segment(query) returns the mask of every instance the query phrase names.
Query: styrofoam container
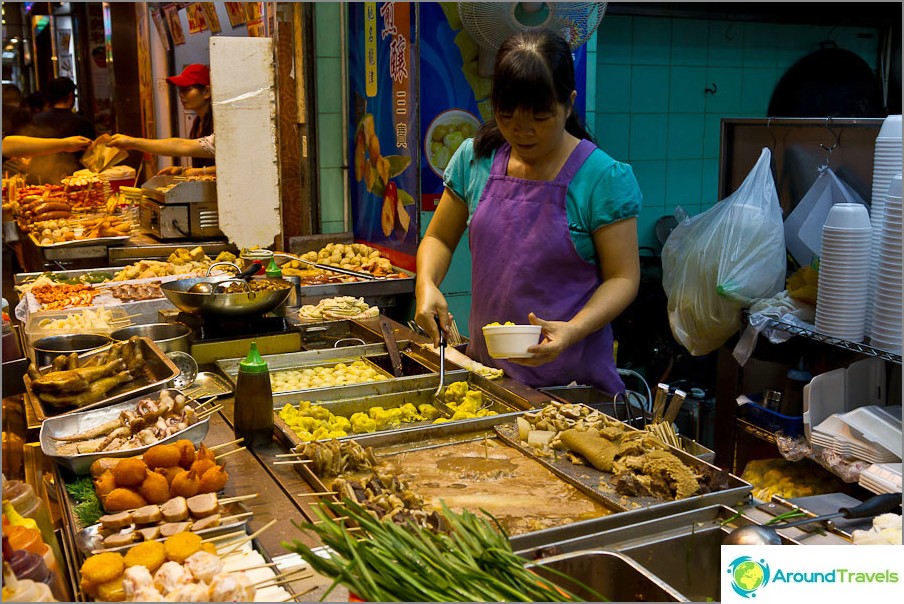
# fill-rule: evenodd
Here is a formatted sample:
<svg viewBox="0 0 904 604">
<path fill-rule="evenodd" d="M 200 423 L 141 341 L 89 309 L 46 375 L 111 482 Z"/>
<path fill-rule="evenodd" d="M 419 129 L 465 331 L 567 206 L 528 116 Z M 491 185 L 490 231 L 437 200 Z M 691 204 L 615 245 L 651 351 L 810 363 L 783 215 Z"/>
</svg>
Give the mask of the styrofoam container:
<svg viewBox="0 0 904 604">
<path fill-rule="evenodd" d="M 527 352 L 527 348 L 539 343 L 542 327 L 535 325 L 501 325 L 497 326 L 484 326 L 482 330 L 486 343 L 489 355 L 495 359 L 518 358 L 528 358 L 533 355 Z"/>
<path fill-rule="evenodd" d="M 831 208 L 826 219 L 825 226 L 842 229 L 862 229 L 871 230 L 871 225 L 869 218 L 869 213 L 865 205 L 857 203 L 836 203 Z"/>
<path fill-rule="evenodd" d="M 896 115 L 890 115 L 885 118 L 880 129 L 878 136 L 879 139 L 888 138 L 893 138 L 899 140 L 902 138 L 902 115 L 898 114 Z"/>
</svg>

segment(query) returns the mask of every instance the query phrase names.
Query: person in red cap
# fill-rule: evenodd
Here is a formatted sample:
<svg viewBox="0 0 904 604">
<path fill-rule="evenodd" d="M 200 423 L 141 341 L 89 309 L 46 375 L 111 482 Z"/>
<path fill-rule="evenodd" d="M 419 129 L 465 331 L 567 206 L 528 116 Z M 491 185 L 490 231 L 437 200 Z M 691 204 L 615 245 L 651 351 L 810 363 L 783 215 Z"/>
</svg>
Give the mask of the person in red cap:
<svg viewBox="0 0 904 604">
<path fill-rule="evenodd" d="M 107 143 L 108 146 L 162 155 L 191 157 L 192 168 L 186 170 L 181 166 L 173 166 L 162 169 L 158 174 L 181 174 L 214 173 L 215 167 L 214 153 L 215 143 L 213 132 L 213 114 L 211 104 L 210 72 L 206 65 L 198 64 L 190 64 L 185 67 L 180 75 L 167 77 L 168 82 L 178 87 L 179 97 L 184 109 L 195 112 L 196 116 L 192 124 L 188 138 L 147 139 L 114 134 Z"/>
</svg>

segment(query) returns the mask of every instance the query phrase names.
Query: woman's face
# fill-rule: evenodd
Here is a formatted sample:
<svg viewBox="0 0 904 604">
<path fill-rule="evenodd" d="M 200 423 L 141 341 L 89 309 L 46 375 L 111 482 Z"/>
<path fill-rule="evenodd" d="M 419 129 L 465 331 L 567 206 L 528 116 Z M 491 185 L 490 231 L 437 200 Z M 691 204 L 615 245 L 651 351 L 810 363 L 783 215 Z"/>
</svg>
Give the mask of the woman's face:
<svg viewBox="0 0 904 604">
<path fill-rule="evenodd" d="M 517 109 L 512 113 L 496 113 L 495 118 L 501 133 L 512 147 L 514 152 L 524 160 L 537 160 L 542 159 L 556 150 L 561 142 L 565 133 L 565 122 L 571 110 L 569 105 L 557 105 L 554 110 L 545 112 L 536 113 L 531 110 Z"/>
<path fill-rule="evenodd" d="M 197 112 L 203 112 L 209 107 L 210 101 L 210 87 L 187 86 L 185 87 L 179 87 L 179 98 L 186 110 Z"/>
</svg>

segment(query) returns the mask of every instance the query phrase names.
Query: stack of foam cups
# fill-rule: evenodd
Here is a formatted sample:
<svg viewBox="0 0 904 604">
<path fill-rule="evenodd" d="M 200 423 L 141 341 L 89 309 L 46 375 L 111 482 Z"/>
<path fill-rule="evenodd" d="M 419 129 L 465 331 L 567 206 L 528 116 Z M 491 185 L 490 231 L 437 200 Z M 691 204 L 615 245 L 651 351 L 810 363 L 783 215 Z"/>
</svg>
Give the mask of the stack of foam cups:
<svg viewBox="0 0 904 604">
<path fill-rule="evenodd" d="M 816 327 L 818 332 L 828 336 L 853 342 L 862 342 L 864 338 L 866 317 L 864 311 L 868 295 L 871 231 L 869 212 L 864 205 L 857 203 L 839 203 L 832 206 L 822 230 L 822 248 L 819 266 L 816 313 Z"/>
<path fill-rule="evenodd" d="M 902 115 L 890 115 L 884 120 L 875 143 L 874 154 L 874 165 L 872 179 L 870 219 L 873 231 L 871 245 L 870 280 L 866 311 L 866 335 L 870 335 L 878 275 L 878 264 L 880 241 L 884 216 L 885 200 L 892 178 L 902 170 Z"/>
<path fill-rule="evenodd" d="M 870 346 L 900 354 L 902 349 L 902 271 L 902 195 L 902 176 L 900 172 L 892 180 L 886 198 L 884 208 L 884 217 L 879 245 L 877 281 L 870 327 Z"/>
</svg>

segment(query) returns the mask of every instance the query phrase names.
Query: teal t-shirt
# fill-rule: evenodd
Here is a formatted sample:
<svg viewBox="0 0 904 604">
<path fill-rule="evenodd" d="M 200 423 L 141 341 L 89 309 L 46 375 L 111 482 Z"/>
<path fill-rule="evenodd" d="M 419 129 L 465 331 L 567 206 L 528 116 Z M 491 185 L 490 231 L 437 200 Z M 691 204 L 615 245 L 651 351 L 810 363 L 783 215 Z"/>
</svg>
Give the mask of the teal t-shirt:
<svg viewBox="0 0 904 604">
<path fill-rule="evenodd" d="M 631 166 L 615 160 L 597 147 L 590 155 L 575 175 L 566 192 L 566 214 L 571 237 L 577 251 L 581 257 L 595 264 L 599 264 L 591 234 L 598 228 L 618 221 L 638 216 L 642 201 L 642 195 Z M 444 172 L 444 185 L 468 205 L 470 223 L 488 180 L 495 152 L 488 157 L 476 159 L 474 155 L 473 139 L 466 139 L 451 158 Z"/>
</svg>

